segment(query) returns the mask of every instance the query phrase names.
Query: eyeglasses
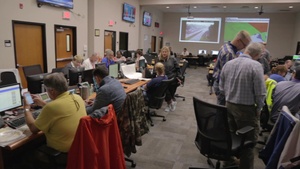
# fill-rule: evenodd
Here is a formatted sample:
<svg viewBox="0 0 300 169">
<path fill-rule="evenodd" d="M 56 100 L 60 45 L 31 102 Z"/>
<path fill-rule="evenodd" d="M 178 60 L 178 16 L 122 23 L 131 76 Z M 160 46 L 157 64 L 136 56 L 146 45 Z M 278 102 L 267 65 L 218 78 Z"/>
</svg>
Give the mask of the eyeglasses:
<svg viewBox="0 0 300 169">
<path fill-rule="evenodd" d="M 77 110 L 78 111 L 80 107 L 79 102 L 78 104 L 77 100 L 75 100 L 74 96 L 71 92 L 70 94 L 73 100 Z"/>
</svg>

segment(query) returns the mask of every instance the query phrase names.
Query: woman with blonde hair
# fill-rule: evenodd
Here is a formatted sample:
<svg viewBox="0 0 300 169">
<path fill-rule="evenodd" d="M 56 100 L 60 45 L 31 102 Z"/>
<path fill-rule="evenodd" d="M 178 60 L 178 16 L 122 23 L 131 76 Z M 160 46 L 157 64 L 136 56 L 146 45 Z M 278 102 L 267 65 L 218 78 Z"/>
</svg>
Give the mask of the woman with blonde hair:
<svg viewBox="0 0 300 169">
<path fill-rule="evenodd" d="M 165 75 L 170 79 L 174 78 L 174 79 L 170 84 L 168 87 L 168 88 L 165 99 L 168 105 L 166 109 L 165 110 L 166 112 L 173 111 L 176 109 L 176 105 L 175 96 L 174 98 L 176 91 L 177 87 L 180 85 L 182 77 L 180 70 L 180 68 L 175 57 L 170 55 L 170 52 L 169 47 L 165 46 L 161 49 L 161 50 L 159 59 L 165 67 Z"/>
<path fill-rule="evenodd" d="M 283 81 L 285 81 L 285 78 L 284 78 L 287 73 L 287 68 L 283 65 L 279 65 L 277 66 L 272 68 L 270 78 L 271 79 L 275 80 L 277 83 Z"/>
</svg>

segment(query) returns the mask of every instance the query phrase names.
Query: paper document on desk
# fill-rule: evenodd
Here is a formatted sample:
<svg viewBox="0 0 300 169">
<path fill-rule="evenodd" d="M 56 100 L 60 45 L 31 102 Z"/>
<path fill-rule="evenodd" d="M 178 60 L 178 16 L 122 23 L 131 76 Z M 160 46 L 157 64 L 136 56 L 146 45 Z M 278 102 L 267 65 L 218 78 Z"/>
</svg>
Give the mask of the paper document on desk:
<svg viewBox="0 0 300 169">
<path fill-rule="evenodd" d="M 21 139 L 25 137 L 25 136 L 22 131 L 16 129 L 12 129 L 7 127 L 5 128 L 0 129 L 0 146 L 3 147 L 4 147 Z"/>
<path fill-rule="evenodd" d="M 136 72 L 135 68 L 135 64 L 132 64 L 128 65 L 123 65 L 121 66 L 122 72 L 124 75 L 126 77 L 130 79 L 137 79 L 142 78 L 142 73 L 140 73 Z"/>
</svg>

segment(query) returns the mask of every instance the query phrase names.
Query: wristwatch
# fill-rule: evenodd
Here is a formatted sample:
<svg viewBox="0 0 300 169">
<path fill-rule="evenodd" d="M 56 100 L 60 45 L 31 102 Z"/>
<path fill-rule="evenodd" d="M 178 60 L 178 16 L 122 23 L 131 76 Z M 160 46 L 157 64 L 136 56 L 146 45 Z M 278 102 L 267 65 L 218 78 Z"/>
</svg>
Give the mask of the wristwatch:
<svg viewBox="0 0 300 169">
<path fill-rule="evenodd" d="M 25 112 L 30 112 L 30 109 L 26 108 L 25 107 Z"/>
</svg>

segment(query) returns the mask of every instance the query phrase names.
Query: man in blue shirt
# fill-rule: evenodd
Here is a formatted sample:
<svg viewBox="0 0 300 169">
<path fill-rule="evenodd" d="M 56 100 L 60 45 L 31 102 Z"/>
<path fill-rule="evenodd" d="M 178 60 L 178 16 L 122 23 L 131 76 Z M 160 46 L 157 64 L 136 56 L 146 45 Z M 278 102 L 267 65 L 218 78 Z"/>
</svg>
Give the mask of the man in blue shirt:
<svg viewBox="0 0 300 169">
<path fill-rule="evenodd" d="M 250 36 L 248 32 L 243 30 L 244 31 L 240 31 L 232 41 L 225 44 L 220 48 L 216 63 L 214 67 L 214 72 L 213 76 L 215 80 L 214 81 L 214 89 L 215 93 L 217 96 L 217 104 L 224 105 L 225 105 L 225 96 L 219 92 L 219 77 L 221 73 L 221 71 L 226 62 L 233 59 L 237 57 L 236 54 L 239 51 L 245 48 L 251 41 L 251 40 Z"/>
<path fill-rule="evenodd" d="M 230 61 L 225 64 L 222 70 L 220 77 L 220 92 L 226 96 L 226 105 L 228 112 L 228 121 L 231 132 L 235 132 L 240 129 L 244 127 L 249 126 L 254 127 L 254 131 L 249 132 L 246 136 L 246 140 L 256 141 L 258 137 L 259 129 L 259 120 L 260 112 L 264 104 L 266 92 L 265 82 L 263 72 L 263 68 L 257 60 L 260 56 L 262 51 L 262 45 L 259 43 L 250 43 L 245 50 L 244 54 L 241 55 L 237 58 Z M 253 148 L 249 147 L 242 150 L 240 157 L 240 169 L 253 169 L 254 161 L 254 155 Z"/>
<path fill-rule="evenodd" d="M 107 68 L 110 66 L 108 65 L 115 64 L 114 57 L 114 52 L 110 49 L 106 49 L 105 53 L 106 55 L 107 56 L 102 59 L 102 63 L 105 63 Z"/>
</svg>

